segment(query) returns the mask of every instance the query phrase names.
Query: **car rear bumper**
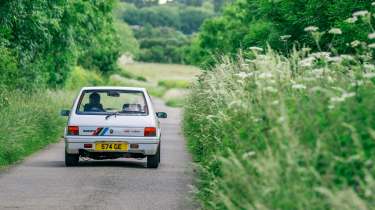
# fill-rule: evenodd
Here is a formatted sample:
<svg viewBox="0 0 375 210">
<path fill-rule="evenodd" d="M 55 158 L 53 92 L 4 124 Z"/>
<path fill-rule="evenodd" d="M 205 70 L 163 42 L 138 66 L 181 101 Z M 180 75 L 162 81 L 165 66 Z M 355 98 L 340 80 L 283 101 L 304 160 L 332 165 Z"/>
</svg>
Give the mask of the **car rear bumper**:
<svg viewBox="0 0 375 210">
<path fill-rule="evenodd" d="M 95 150 L 95 144 L 98 142 L 124 142 L 129 144 L 128 151 L 124 151 L 127 153 L 134 153 L 146 155 L 153 155 L 157 153 L 157 149 L 160 141 L 157 137 L 147 137 L 143 138 L 135 137 L 109 137 L 111 138 L 105 137 L 65 137 L 65 149 L 68 154 L 79 154 L 79 150 L 84 150 L 90 152 L 96 152 L 111 153 L 112 151 L 99 151 Z M 84 145 L 87 144 L 92 144 L 92 148 L 85 148 Z M 132 148 L 131 145 L 137 145 L 137 148 Z M 113 151 L 115 153 L 119 151 Z"/>
</svg>

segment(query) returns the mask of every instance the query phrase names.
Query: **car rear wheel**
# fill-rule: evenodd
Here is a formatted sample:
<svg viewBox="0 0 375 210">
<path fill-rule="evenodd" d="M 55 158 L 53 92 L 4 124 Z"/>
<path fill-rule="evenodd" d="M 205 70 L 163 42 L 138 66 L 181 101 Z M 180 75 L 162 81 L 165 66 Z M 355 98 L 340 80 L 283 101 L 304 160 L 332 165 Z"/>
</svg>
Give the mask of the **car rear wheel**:
<svg viewBox="0 0 375 210">
<path fill-rule="evenodd" d="M 147 156 L 147 168 L 158 168 L 160 161 L 160 144 L 157 151 L 158 152 L 154 155 L 151 155 Z"/>
<path fill-rule="evenodd" d="M 65 165 L 68 167 L 77 166 L 79 162 L 79 155 L 77 154 L 69 154 L 65 152 Z"/>
</svg>

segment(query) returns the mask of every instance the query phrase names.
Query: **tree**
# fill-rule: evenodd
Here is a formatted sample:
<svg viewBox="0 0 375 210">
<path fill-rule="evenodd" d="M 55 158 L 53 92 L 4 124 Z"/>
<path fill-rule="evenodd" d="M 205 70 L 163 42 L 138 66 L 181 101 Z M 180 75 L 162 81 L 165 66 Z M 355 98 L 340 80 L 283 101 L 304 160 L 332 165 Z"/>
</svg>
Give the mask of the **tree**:
<svg viewBox="0 0 375 210">
<path fill-rule="evenodd" d="M 253 46 L 266 48 L 268 44 L 273 48 L 280 51 L 285 51 L 285 42 L 279 38 L 282 34 L 291 36 L 287 43 L 289 48 L 294 44 L 298 46 L 307 45 L 313 48 L 316 46 L 314 41 L 309 34 L 304 31 L 305 27 L 313 25 L 326 32 L 333 27 L 340 27 L 343 31 L 342 35 L 333 37 L 332 34 L 326 33 L 319 42 L 323 51 L 331 47 L 332 41 L 334 37 L 335 50 L 342 53 L 350 53 L 354 49 L 346 44 L 354 40 L 367 41 L 367 36 L 370 32 L 369 27 L 365 27 L 366 22 L 360 21 L 355 25 L 343 22 L 344 20 L 352 16 L 352 12 L 365 9 L 372 10 L 371 1 L 362 1 L 342 0 L 338 1 L 326 0 L 290 0 L 280 1 L 258 0 L 238 0 L 225 8 L 222 15 L 213 19 L 207 20 L 202 27 L 198 37 L 193 45 L 194 50 L 189 51 L 194 54 L 189 56 L 198 64 L 203 64 L 206 66 L 214 63 L 216 55 L 228 54 L 233 56 L 237 55 L 239 49 L 246 49 Z"/>
<path fill-rule="evenodd" d="M 26 82 L 21 82 L 17 88 L 26 89 L 35 87 L 48 86 L 55 87 L 62 86 L 70 71 L 80 57 L 85 57 L 98 61 L 97 56 L 90 56 L 90 52 L 99 51 L 103 52 L 103 49 L 107 54 L 91 53 L 102 56 L 110 54 L 112 59 L 98 59 L 102 61 L 92 63 L 99 68 L 98 69 L 106 71 L 107 65 L 112 66 L 116 62 L 113 58 L 117 54 L 118 50 L 112 46 L 117 40 L 116 36 L 112 35 L 114 31 L 112 26 L 112 7 L 115 0 L 58 0 L 54 1 L 36 0 L 31 1 L 27 0 L 16 0 L 12 1 L 2 1 L 0 4 L 0 45 L 13 59 L 12 60 L 17 68 L 18 79 Z M 106 42 L 102 42 L 105 36 Z M 105 62 L 105 65 L 99 62 Z"/>
</svg>

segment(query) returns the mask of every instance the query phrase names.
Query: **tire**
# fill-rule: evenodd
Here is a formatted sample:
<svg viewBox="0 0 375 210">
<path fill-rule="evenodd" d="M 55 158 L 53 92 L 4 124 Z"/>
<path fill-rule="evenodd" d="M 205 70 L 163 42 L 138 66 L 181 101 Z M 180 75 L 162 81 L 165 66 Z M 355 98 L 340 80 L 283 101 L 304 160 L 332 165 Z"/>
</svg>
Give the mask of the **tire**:
<svg viewBox="0 0 375 210">
<path fill-rule="evenodd" d="M 77 166 L 79 162 L 79 155 L 77 154 L 69 154 L 65 152 L 65 163 L 66 167 L 68 167 Z"/>
<path fill-rule="evenodd" d="M 160 160 L 160 146 L 159 146 L 156 154 L 154 155 L 148 155 L 147 158 L 147 168 L 158 168 Z"/>
<path fill-rule="evenodd" d="M 161 155 L 161 143 L 159 143 L 158 151 L 159 155 L 158 156 L 158 161 L 160 165 Z"/>
</svg>

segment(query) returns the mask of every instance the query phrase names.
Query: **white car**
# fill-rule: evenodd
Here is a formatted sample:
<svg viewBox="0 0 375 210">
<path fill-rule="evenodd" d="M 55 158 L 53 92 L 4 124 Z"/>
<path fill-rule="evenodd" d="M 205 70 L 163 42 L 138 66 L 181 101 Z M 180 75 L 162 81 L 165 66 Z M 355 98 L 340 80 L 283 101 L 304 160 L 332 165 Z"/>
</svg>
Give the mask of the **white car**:
<svg viewBox="0 0 375 210">
<path fill-rule="evenodd" d="M 145 88 L 115 87 L 86 87 L 81 89 L 79 94 L 75 101 L 71 110 L 65 110 L 61 111 L 61 116 L 69 116 L 67 125 L 64 136 L 65 142 L 65 162 L 66 166 L 76 166 L 79 162 L 79 157 L 86 157 L 97 160 L 121 158 L 143 158 L 147 157 L 147 167 L 152 168 L 157 168 L 160 162 L 161 131 L 158 118 L 167 118 L 167 114 L 163 112 L 155 112 L 150 97 Z"/>
</svg>

